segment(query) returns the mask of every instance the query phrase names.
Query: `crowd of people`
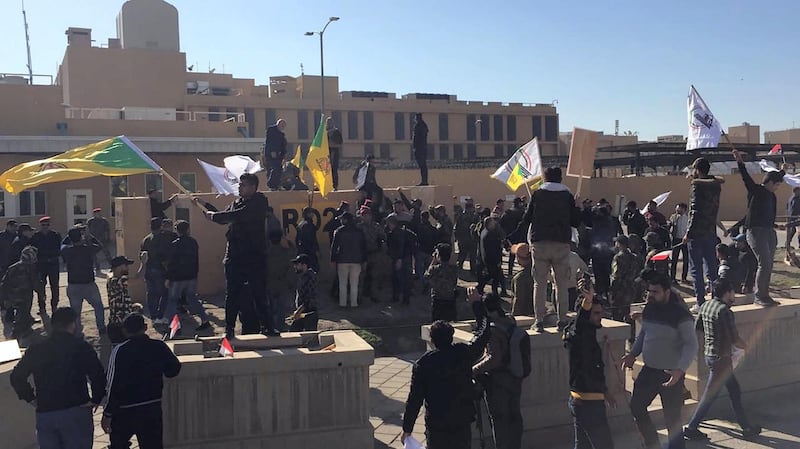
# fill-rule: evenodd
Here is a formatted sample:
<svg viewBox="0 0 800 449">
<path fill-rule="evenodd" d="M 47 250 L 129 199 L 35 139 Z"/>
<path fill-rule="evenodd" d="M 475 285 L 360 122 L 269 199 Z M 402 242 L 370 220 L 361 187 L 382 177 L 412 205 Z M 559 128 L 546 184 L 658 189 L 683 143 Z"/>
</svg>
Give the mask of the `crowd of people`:
<svg viewBox="0 0 800 449">
<path fill-rule="evenodd" d="M 744 349 L 730 310 L 734 293 L 755 291 L 755 303 L 767 307 L 777 304 L 768 294 L 775 245 L 776 190 L 783 172 L 770 172 L 756 185 L 735 153 L 748 194 L 748 212 L 734 234 L 717 220 L 722 179 L 709 176 L 710 163 L 701 157 L 692 164 L 690 204 L 679 203 L 668 220 L 652 200 L 642 212 L 630 201 L 618 219 L 607 200 L 580 202 L 562 182 L 561 168 L 551 167 L 544 171 L 544 182 L 528 199 L 515 197 L 510 208 L 500 198 L 492 208 L 477 206 L 470 197 L 452 207 L 452 220 L 445 205 L 425 206 L 419 198 L 409 199 L 400 187 L 395 199 L 377 186 L 368 156 L 356 172 L 361 194 L 356 205 L 343 201 L 323 230 L 330 235 L 330 261 L 322 261 L 314 210 L 305 208 L 292 246 L 253 173 L 239 177 L 239 197 L 222 210 L 195 198 L 211 222 L 227 226 L 225 257 L 225 338 L 234 339 L 238 321 L 243 333 L 277 336 L 284 330 L 316 330 L 320 319 L 317 288 L 321 263 L 331 264 L 335 275 L 331 293 L 341 308 L 359 308 L 361 299 L 410 306 L 413 288 L 430 296 L 431 341 L 435 348 L 416 362 L 403 425 L 403 440 L 411 433 L 420 407 L 425 403 L 429 447 L 469 447 L 476 379 L 485 392 L 497 448 L 520 448 L 523 425 L 519 405 L 523 380 L 531 371 L 529 336 L 517 328 L 513 315 L 533 315 L 535 333 L 556 325 L 570 351 L 569 407 L 575 419 L 576 448 L 613 448 L 603 401 L 611 402 L 596 334 L 603 316 L 632 324 L 631 304 L 646 298 L 640 329 L 621 365 L 629 369 L 639 355 L 645 365 L 634 386 L 630 409 L 647 446 L 656 448 L 658 439 L 646 408 L 657 394 L 662 398 L 672 448 L 681 448 L 684 438 L 704 438 L 697 427 L 722 385 L 728 388 L 745 437 L 761 432 L 744 414 L 732 368 L 734 346 Z M 31 331 L 33 294 L 38 294 L 40 315 L 46 316 L 45 282 L 51 285 L 51 336 L 41 349 L 27 352 L 15 371 L 14 386 L 21 398 L 36 405 L 42 425 L 59 433 L 65 419 L 84 419 L 84 410 L 107 398 L 102 428 L 111 430 L 112 447 L 125 447 L 132 434 L 138 434 L 141 447 L 159 447 L 160 433 L 148 434 L 144 423 L 160 423 L 160 378 L 178 375 L 180 365 L 172 354 L 146 337 L 142 309 L 129 298 L 127 280 L 142 276 L 146 285 L 145 312 L 156 326 L 166 326 L 182 307 L 199 317 L 197 332 L 213 330 L 197 293 L 200 248 L 185 220 L 174 223 L 163 214 L 175 197 L 163 202 L 151 191 L 151 232 L 142 240 L 138 271 L 128 271 L 136 262 L 124 256 L 110 257 L 110 227 L 98 208 L 89 225 L 72 227 L 65 238 L 51 229 L 49 216 L 41 218 L 39 231 L 10 220 L 0 236 L 0 290 L 5 318 L 13 323 L 16 337 Z M 711 376 L 700 405 L 686 429 L 680 429 L 679 410 L 684 398 L 683 377 L 698 348 L 694 326 L 705 329 L 705 353 Z M 86 356 L 80 314 L 84 299 L 93 307 L 98 331 L 114 343 L 106 383 L 94 358 Z M 458 319 L 459 278 L 478 282 L 466 295 L 477 321 L 476 338 L 468 344 L 453 344 L 452 322 Z M 149 357 L 159 360 L 146 374 L 153 380 L 139 396 L 124 387 L 131 380 L 126 368 Z M 98 253 L 104 253 L 112 270 L 107 284 L 109 311 L 107 322 L 97 283 Z M 72 378 L 55 381 L 48 371 L 68 363 L 80 363 L 75 375 L 91 378 L 92 396 Z M 691 311 L 675 289 L 678 257 L 684 258 L 680 282 L 688 283 L 690 273 L 698 303 Z M 66 264 L 69 308 L 58 308 L 59 258 Z M 50 387 L 66 390 L 53 401 L 36 401 Z M 294 303 L 288 311 L 282 287 L 293 281 Z M 720 243 L 716 228 L 734 236 L 730 246 Z M 271 164 L 268 185 L 274 185 L 277 165 Z M 26 379 L 32 372 L 37 386 L 34 394 Z M 381 294 L 385 283 L 390 283 L 391 294 Z M 70 409 L 70 415 L 44 415 Z M 554 312 L 555 323 L 545 319 Z"/>
</svg>

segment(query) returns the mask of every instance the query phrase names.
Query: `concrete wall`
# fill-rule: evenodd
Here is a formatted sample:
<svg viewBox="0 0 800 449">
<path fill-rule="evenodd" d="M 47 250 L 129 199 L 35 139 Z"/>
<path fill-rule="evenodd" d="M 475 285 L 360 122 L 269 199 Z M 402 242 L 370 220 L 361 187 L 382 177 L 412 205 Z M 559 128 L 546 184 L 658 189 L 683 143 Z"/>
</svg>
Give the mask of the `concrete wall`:
<svg viewBox="0 0 800 449">
<path fill-rule="evenodd" d="M 23 401 L 19 400 L 10 383 L 10 374 L 17 362 L 12 362 L 0 363 L 0 404 L 2 404 L 2 419 L 0 419 L 0 435 L 2 435 L 2 447 L 18 449 L 35 449 L 39 447 L 36 439 L 35 426 L 35 409 Z"/>
<path fill-rule="evenodd" d="M 234 358 L 204 358 L 200 355 L 181 356 L 182 370 L 178 377 L 166 381 L 164 392 L 164 443 L 167 448 L 215 449 L 222 447 L 240 449 L 260 449 L 270 447 L 283 447 L 296 449 L 337 448 L 370 448 L 373 444 L 373 428 L 369 421 L 369 367 L 374 361 L 373 348 L 351 331 L 320 334 L 320 342 L 324 345 L 335 343 L 333 350 L 315 351 L 296 347 L 268 350 L 243 350 L 237 346 Z M 297 346 L 301 343 L 300 334 L 285 334 L 279 340 L 293 340 Z M 259 336 L 247 336 L 251 345 L 257 340 L 264 342 L 276 339 Z"/>
<path fill-rule="evenodd" d="M 572 419 L 567 404 L 569 393 L 569 370 L 568 351 L 564 348 L 561 335 L 553 329 L 549 329 L 545 334 L 538 334 L 528 330 L 531 340 L 532 373 L 524 380 L 521 403 L 523 420 L 523 448 L 547 448 L 552 446 L 551 442 L 557 439 L 561 440 L 571 431 Z M 609 320 L 603 320 L 604 327 L 598 331 L 598 339 L 604 351 L 607 384 L 610 392 L 615 398 L 620 406 L 615 410 L 609 409 L 609 420 L 615 433 L 633 431 L 633 425 L 624 388 L 616 373 L 616 362 L 624 354 L 625 342 L 630 335 L 630 325 Z M 471 327 L 473 322 L 455 324 L 457 330 L 454 337 L 454 342 L 468 342 L 472 337 Z M 519 326 L 525 328 L 533 324 L 533 317 L 516 317 Z M 422 338 L 430 345 L 429 329 L 430 325 L 422 326 Z M 607 347 L 611 348 L 615 363 L 609 356 Z"/>
</svg>

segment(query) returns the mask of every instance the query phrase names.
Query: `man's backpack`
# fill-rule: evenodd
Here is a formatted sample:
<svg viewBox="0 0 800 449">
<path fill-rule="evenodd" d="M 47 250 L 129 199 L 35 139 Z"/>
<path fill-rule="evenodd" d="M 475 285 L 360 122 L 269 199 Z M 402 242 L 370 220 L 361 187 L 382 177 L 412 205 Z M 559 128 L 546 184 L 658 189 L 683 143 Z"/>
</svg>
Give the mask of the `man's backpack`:
<svg viewBox="0 0 800 449">
<path fill-rule="evenodd" d="M 506 365 L 511 375 L 519 379 L 523 379 L 529 376 L 531 371 L 531 348 L 530 337 L 526 331 L 515 324 L 504 330 L 508 337 L 508 354 L 506 360 Z"/>
</svg>

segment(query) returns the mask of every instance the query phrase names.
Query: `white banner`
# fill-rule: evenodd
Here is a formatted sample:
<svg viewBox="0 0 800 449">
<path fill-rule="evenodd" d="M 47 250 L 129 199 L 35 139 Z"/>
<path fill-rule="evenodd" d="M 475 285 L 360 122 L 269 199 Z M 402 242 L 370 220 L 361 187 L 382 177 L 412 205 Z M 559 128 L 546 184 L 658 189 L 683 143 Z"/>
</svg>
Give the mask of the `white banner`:
<svg viewBox="0 0 800 449">
<path fill-rule="evenodd" d="M 686 150 L 692 150 L 700 148 L 714 148 L 718 146 L 722 133 L 722 129 L 718 121 L 693 86 L 691 86 L 687 102 L 688 118 L 688 136 Z"/>
<path fill-rule="evenodd" d="M 211 182 L 214 192 L 225 195 L 238 195 L 238 178 L 231 175 L 225 167 L 218 167 L 207 163 L 199 159 L 196 159 L 205 172 Z"/>
<path fill-rule="evenodd" d="M 525 180 L 525 182 L 530 182 L 537 178 L 543 176 L 540 152 L 538 144 L 538 140 L 535 136 L 533 139 L 522 146 L 501 166 L 490 176 L 506 185 L 517 163 L 530 174 Z"/>
</svg>

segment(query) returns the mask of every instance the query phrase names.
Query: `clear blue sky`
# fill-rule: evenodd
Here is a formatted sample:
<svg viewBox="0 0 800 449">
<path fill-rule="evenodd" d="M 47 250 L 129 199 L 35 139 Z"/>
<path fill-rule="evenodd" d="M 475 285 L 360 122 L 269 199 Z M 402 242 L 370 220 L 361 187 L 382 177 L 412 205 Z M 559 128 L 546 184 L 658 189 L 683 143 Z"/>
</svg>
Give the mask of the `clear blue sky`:
<svg viewBox="0 0 800 449">
<path fill-rule="evenodd" d="M 759 2 L 740 0 L 671 1 L 657 2 L 636 0 L 530 1 L 428 1 L 204 0 L 172 0 L 180 13 L 181 46 L 189 61 L 205 71 L 210 66 L 266 85 L 269 75 L 298 75 L 303 62 L 306 74 L 319 74 L 318 38 L 302 36 L 305 31 L 320 29 L 332 14 L 342 18 L 325 33 L 326 74 L 340 76 L 340 90 L 378 90 L 398 93 L 421 92 L 455 94 L 464 100 L 549 103 L 557 98 L 561 132 L 576 126 L 613 133 L 614 120 L 619 118 L 621 131 L 634 130 L 645 140 L 666 134 L 686 134 L 685 98 L 692 82 L 725 127 L 747 121 L 760 125 L 762 131 L 785 129 L 800 121 L 800 50 L 800 1 L 790 0 Z M 54 75 L 66 44 L 65 29 L 71 26 L 92 28 L 98 44 L 116 35 L 115 19 L 123 0 L 72 0 L 69 7 L 56 8 L 53 0 L 27 0 L 26 5 L 30 27 L 34 72 Z M 1 0 L 0 25 L 5 40 L 0 48 L 0 72 L 25 72 L 26 58 L 20 1 Z"/>
</svg>

